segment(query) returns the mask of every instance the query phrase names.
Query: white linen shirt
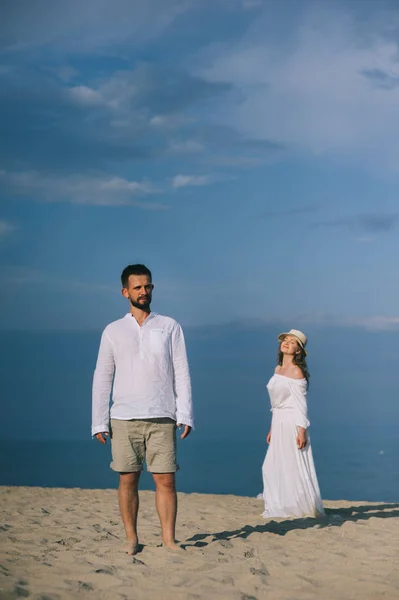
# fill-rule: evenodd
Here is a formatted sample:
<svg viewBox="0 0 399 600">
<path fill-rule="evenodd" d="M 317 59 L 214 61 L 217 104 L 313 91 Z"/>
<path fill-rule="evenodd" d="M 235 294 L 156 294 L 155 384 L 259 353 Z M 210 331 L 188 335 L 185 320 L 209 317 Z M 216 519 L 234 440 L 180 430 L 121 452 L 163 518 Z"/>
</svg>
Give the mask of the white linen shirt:
<svg viewBox="0 0 399 600">
<path fill-rule="evenodd" d="M 93 381 L 92 410 L 92 435 L 101 432 L 109 432 L 109 418 L 123 420 L 168 417 L 179 423 L 193 427 L 193 417 L 190 376 L 183 333 L 181 327 L 174 319 L 151 312 L 141 327 L 132 314 L 128 313 L 125 317 L 109 324 L 103 331 Z M 112 391 L 112 406 L 109 408 Z"/>
</svg>

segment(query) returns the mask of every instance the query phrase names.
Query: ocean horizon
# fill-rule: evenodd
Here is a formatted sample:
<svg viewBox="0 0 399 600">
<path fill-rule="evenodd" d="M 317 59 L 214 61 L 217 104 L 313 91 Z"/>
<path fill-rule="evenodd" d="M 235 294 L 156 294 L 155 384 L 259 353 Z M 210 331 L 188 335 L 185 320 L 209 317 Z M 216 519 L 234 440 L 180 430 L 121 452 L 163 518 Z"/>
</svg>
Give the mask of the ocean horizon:
<svg viewBox="0 0 399 600">
<path fill-rule="evenodd" d="M 105 447 L 90 437 L 91 401 L 91 383 L 101 332 L 4 332 L 0 334 L 0 344 L 7 349 L 0 364 L 0 386 L 2 390 L 2 438 L 0 442 L 0 484 L 5 485 L 98 488 L 116 488 L 117 476 L 110 468 L 109 444 Z M 364 331 L 360 329 L 309 327 L 309 365 L 311 376 L 308 398 L 311 437 L 316 469 L 323 498 L 390 502 L 399 500 L 399 437 L 397 425 L 399 418 L 398 390 L 396 373 L 398 358 L 397 335 L 393 332 Z M 180 491 L 255 496 L 262 491 L 261 467 L 266 451 L 265 441 L 271 419 L 269 400 L 265 386 L 275 367 L 278 326 L 242 323 L 199 328 L 185 328 L 192 380 L 196 427 L 190 437 L 178 443 L 178 463 L 177 487 Z M 153 489 L 152 477 L 144 471 L 141 482 L 141 489 Z"/>
<path fill-rule="evenodd" d="M 110 447 L 101 445 L 96 441 L 27 441 L 2 439 L 0 443 L 0 485 L 105 489 L 118 487 L 118 475 L 110 469 Z M 317 473 L 323 499 L 334 500 L 346 499 L 356 501 L 394 502 L 399 500 L 399 473 L 397 467 L 397 450 L 399 441 L 398 437 L 387 439 L 375 439 L 367 444 L 362 439 L 318 439 L 312 443 Z M 237 441 L 197 440 L 194 432 L 191 438 L 178 442 L 178 461 L 180 468 L 177 474 L 177 490 L 188 493 L 229 494 L 241 496 L 255 496 L 262 491 L 261 467 L 266 449 L 266 442 L 245 440 Z M 152 477 L 144 468 L 140 483 L 140 489 L 154 489 Z"/>
</svg>

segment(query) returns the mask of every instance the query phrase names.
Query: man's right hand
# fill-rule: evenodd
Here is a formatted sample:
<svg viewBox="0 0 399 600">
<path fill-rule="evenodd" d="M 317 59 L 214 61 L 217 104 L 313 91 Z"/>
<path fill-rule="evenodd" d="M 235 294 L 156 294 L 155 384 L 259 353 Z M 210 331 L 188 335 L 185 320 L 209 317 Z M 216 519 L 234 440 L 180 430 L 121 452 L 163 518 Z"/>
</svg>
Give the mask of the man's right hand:
<svg viewBox="0 0 399 600">
<path fill-rule="evenodd" d="M 107 432 L 103 432 L 101 433 L 97 433 L 95 436 L 98 441 L 103 444 L 106 444 L 106 439 L 109 435 L 109 433 Z"/>
</svg>

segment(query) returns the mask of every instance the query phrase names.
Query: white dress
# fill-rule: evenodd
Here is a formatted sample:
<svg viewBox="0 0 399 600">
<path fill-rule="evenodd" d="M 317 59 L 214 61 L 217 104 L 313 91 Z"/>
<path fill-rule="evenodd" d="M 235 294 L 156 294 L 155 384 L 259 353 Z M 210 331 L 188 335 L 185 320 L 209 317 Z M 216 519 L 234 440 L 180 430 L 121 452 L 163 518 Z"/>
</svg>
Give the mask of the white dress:
<svg viewBox="0 0 399 600">
<path fill-rule="evenodd" d="M 313 460 L 310 437 L 307 437 L 307 443 L 304 449 L 298 449 L 296 442 L 298 426 L 307 429 L 310 424 L 307 418 L 307 404 L 306 400 L 307 386 L 305 379 L 294 379 L 275 373 L 267 385 L 272 407 L 272 428 L 271 441 L 262 468 L 264 489 L 263 494 L 265 505 L 264 517 L 294 517 L 315 516 L 325 515 Z"/>
</svg>

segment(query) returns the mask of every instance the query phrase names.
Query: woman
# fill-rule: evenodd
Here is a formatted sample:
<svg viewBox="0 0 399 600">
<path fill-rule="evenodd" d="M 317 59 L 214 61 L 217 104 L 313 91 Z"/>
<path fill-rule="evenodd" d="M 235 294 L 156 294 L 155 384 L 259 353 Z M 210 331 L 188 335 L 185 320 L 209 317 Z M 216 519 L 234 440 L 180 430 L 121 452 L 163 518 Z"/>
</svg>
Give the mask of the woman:
<svg viewBox="0 0 399 600">
<path fill-rule="evenodd" d="M 265 504 L 264 517 L 299 517 L 324 515 L 324 511 L 314 465 L 308 429 L 307 408 L 306 396 L 309 378 L 306 362 L 306 348 L 307 338 L 302 332 L 293 329 L 286 333 L 279 335 L 278 365 L 267 386 L 271 401 L 272 423 L 267 439 L 269 446 L 262 469 L 264 488 L 263 497 Z"/>
</svg>

